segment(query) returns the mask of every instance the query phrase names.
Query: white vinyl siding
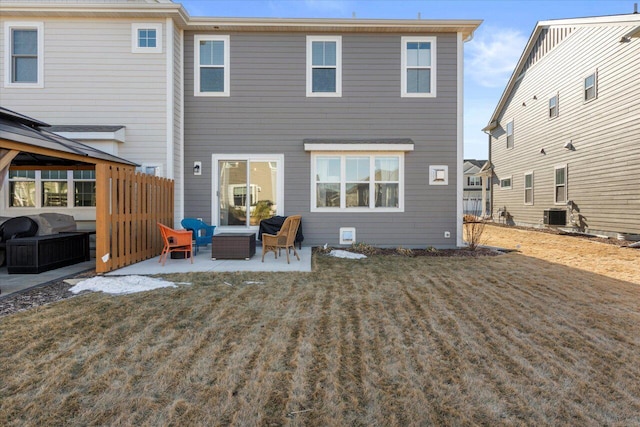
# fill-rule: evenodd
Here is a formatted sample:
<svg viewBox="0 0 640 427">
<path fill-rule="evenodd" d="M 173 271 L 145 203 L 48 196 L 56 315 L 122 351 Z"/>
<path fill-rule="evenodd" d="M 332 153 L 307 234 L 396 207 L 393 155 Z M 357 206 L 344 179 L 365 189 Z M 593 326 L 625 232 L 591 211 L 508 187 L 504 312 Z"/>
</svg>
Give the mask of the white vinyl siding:
<svg viewBox="0 0 640 427">
<path fill-rule="evenodd" d="M 5 22 L 4 40 L 5 62 L 4 72 L 5 76 L 4 86 L 8 88 L 44 88 L 44 22 Z"/>
<path fill-rule="evenodd" d="M 230 96 L 230 36 L 196 35 L 194 46 L 194 96 Z"/>
<path fill-rule="evenodd" d="M 307 36 L 307 50 L 306 93 L 308 97 L 340 97 L 342 94 L 342 36 Z"/>
<path fill-rule="evenodd" d="M 436 37 L 402 37 L 401 72 L 401 97 L 436 97 Z"/>
<path fill-rule="evenodd" d="M 312 154 L 312 203 L 311 210 L 315 212 L 337 212 L 403 211 L 404 207 L 403 195 L 404 191 L 404 155 L 400 153 L 380 153 L 376 154 L 362 153 L 344 154 L 340 153 Z"/>
</svg>

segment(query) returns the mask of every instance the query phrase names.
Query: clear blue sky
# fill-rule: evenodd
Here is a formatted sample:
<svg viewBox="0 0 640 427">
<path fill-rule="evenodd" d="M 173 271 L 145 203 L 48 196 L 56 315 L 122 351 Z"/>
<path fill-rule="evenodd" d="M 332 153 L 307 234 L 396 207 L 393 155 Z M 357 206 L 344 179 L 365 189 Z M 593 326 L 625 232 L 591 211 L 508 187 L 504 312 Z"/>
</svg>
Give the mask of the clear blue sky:
<svg viewBox="0 0 640 427">
<path fill-rule="evenodd" d="M 465 158 L 488 159 L 487 136 L 480 131 L 487 123 L 495 107 L 527 41 L 537 22 L 546 20 L 633 13 L 634 1 L 592 1 L 588 0 L 576 1 L 563 0 L 547 1 L 492 1 L 374 0 L 173 0 L 183 5 L 191 16 L 311 18 L 351 18 L 354 13 L 359 18 L 416 19 L 419 12 L 422 19 L 483 19 L 483 23 L 476 32 L 473 40 L 465 44 L 465 129 Z"/>
</svg>

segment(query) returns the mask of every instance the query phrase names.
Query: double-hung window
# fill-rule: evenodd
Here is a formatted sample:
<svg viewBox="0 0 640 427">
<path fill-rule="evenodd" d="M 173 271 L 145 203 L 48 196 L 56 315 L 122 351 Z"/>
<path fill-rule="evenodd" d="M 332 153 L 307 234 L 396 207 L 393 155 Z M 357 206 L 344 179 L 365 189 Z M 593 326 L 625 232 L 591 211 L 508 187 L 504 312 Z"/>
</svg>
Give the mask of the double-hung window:
<svg viewBox="0 0 640 427">
<path fill-rule="evenodd" d="M 6 22 L 4 35 L 5 39 L 5 87 L 44 88 L 43 56 L 44 38 L 44 24 L 41 22 Z"/>
<path fill-rule="evenodd" d="M 339 153 L 313 154 L 312 166 L 313 174 L 313 185 L 312 210 L 317 212 L 328 211 L 362 212 L 367 211 L 400 211 L 404 210 L 403 195 L 404 158 L 403 153 L 381 153 L 377 154 L 359 153 L 345 154 Z"/>
<path fill-rule="evenodd" d="M 32 170 L 9 170 L 9 207 L 36 207 L 36 171 Z"/>
<path fill-rule="evenodd" d="M 597 72 L 593 72 L 584 78 L 584 86 L 583 93 L 585 102 L 595 99 L 597 96 Z"/>
<path fill-rule="evenodd" d="M 340 97 L 342 93 L 342 40 L 341 36 L 307 36 L 307 87 L 306 92 L 308 97 Z"/>
<path fill-rule="evenodd" d="M 95 170 L 73 170 L 74 206 L 89 207 L 96 207 L 96 191 Z"/>
<path fill-rule="evenodd" d="M 512 119 L 511 121 L 507 123 L 506 128 L 506 146 L 508 149 L 514 147 L 514 123 Z"/>
<path fill-rule="evenodd" d="M 436 97 L 436 37 L 402 37 L 402 54 L 401 97 Z"/>
<path fill-rule="evenodd" d="M 162 23 L 132 23 L 132 53 L 162 53 Z"/>
<path fill-rule="evenodd" d="M 557 94 L 549 98 L 548 111 L 548 116 L 550 119 L 558 116 L 559 112 L 558 107 L 558 103 L 559 97 Z"/>
<path fill-rule="evenodd" d="M 528 172 L 524 174 L 524 205 L 533 205 L 533 184 L 534 186 L 533 179 L 533 172 Z"/>
<path fill-rule="evenodd" d="M 194 56 L 195 60 L 194 69 L 194 96 L 230 96 L 230 36 L 196 35 L 194 39 Z"/>
<path fill-rule="evenodd" d="M 567 200 L 567 167 L 568 166 L 564 165 L 554 167 L 554 187 L 555 191 L 554 200 L 556 204 L 565 204 Z"/>
</svg>

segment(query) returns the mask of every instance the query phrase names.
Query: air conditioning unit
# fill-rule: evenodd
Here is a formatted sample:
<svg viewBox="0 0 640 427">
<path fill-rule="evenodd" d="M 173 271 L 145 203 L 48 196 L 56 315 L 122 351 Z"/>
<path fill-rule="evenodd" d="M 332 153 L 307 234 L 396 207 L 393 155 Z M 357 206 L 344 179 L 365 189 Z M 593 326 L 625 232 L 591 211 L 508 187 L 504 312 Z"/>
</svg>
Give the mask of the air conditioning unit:
<svg viewBox="0 0 640 427">
<path fill-rule="evenodd" d="M 566 213 L 567 213 L 565 209 L 550 209 L 548 210 L 544 210 L 543 215 L 543 221 L 545 225 L 554 226 L 566 226 Z"/>
</svg>

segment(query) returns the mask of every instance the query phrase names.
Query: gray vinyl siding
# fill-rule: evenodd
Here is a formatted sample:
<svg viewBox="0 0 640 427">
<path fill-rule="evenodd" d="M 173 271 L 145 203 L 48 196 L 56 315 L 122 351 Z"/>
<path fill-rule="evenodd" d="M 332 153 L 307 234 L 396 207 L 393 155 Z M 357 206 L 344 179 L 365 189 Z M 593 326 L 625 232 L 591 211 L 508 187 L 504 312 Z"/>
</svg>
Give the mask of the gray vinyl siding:
<svg viewBox="0 0 640 427">
<path fill-rule="evenodd" d="M 183 154 L 184 147 L 182 121 L 184 105 L 183 106 L 184 93 L 183 72 L 184 68 L 182 59 L 184 54 L 183 49 L 184 43 L 181 30 L 174 25 L 173 30 L 172 38 L 166 42 L 173 42 L 173 58 L 171 58 L 173 66 L 173 79 L 172 83 L 173 97 L 173 165 L 175 187 L 174 192 L 174 203 L 175 211 L 174 222 L 177 227 L 181 218 L 177 218 L 182 212 L 184 204 L 183 184 L 184 182 L 184 171 L 183 167 L 184 163 Z"/>
<path fill-rule="evenodd" d="M 501 127 L 513 118 L 515 142 L 513 149 L 506 149 L 506 137 L 502 128 L 493 131 L 491 154 L 497 178 L 513 175 L 512 190 L 500 189 L 496 179 L 493 189 L 494 211 L 506 207 L 515 223 L 537 225 L 542 223 L 544 209 L 566 207 L 554 204 L 554 166 L 567 164 L 568 199 L 574 202 L 583 218 L 586 231 L 613 233 L 617 232 L 640 233 L 640 38 L 635 38 L 626 43 L 619 42 L 622 36 L 638 26 L 634 25 L 605 25 L 579 27 L 529 69 L 515 86 L 499 119 Z M 583 101 L 583 79 L 597 69 L 597 99 L 587 102 Z M 534 172 L 534 206 L 524 206 L 524 172 Z M 559 117 L 548 119 L 548 100 L 555 92 L 559 92 Z M 562 147 L 571 140 L 576 151 L 568 151 Z"/>
<path fill-rule="evenodd" d="M 357 227 L 357 241 L 386 246 L 423 247 L 427 246 L 452 247 L 456 245 L 457 71 L 456 34 L 437 35 L 437 98 L 400 98 L 401 34 L 367 35 L 343 34 L 342 40 L 343 75 L 342 98 L 306 98 L 306 33 L 230 34 L 230 97 L 193 97 L 193 33 L 185 33 L 185 167 L 188 171 L 196 159 L 203 162 L 202 176 L 185 175 L 185 215 L 212 220 L 212 154 L 238 153 L 265 154 L 284 154 L 284 215 L 302 214 L 305 245 L 338 244 L 339 227 Z M 334 213 L 310 212 L 311 196 L 310 153 L 304 151 L 304 138 L 411 138 L 415 143 L 415 150 L 405 154 L 405 210 L 400 213 Z M 428 186 L 428 165 L 449 165 L 449 186 Z M 443 239 L 444 231 L 451 232 L 451 238 Z"/>
</svg>

